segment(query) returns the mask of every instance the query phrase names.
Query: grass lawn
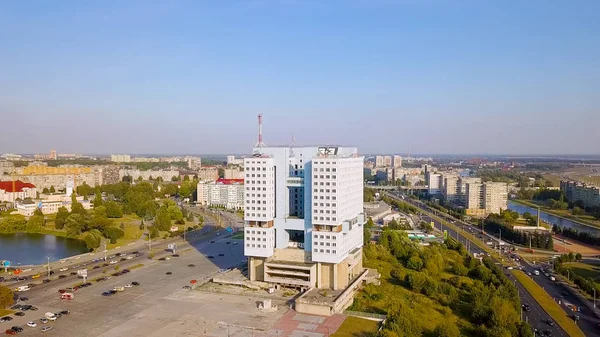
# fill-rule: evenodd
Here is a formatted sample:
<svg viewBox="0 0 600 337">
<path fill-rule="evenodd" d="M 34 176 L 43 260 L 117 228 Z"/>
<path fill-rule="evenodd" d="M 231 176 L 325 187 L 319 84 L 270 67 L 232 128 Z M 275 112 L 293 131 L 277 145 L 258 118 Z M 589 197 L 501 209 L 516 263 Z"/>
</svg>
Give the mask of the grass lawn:
<svg viewBox="0 0 600 337">
<path fill-rule="evenodd" d="M 335 333 L 330 336 L 333 337 L 351 337 L 370 336 L 375 334 L 378 330 L 380 323 L 376 321 L 365 319 L 350 316 L 346 318 L 346 319 Z"/>
<path fill-rule="evenodd" d="M 569 336 L 574 337 L 584 337 L 585 335 L 573 321 L 551 297 L 542 288 L 523 272 L 516 270 L 511 270 L 517 279 L 532 296 L 551 317 L 559 325 L 566 331 Z"/>
<path fill-rule="evenodd" d="M 569 269 L 573 273 L 585 278 L 590 278 L 594 279 L 595 283 L 600 285 L 600 264 L 590 264 L 578 262 L 573 262 L 571 263 L 564 263 L 563 266 Z"/>
<path fill-rule="evenodd" d="M 47 226 L 38 233 L 42 234 L 46 234 L 55 236 L 60 237 L 67 237 L 66 231 L 54 229 L 54 226 Z"/>
<path fill-rule="evenodd" d="M 0 316 L 3 316 L 1 317 L 11 314 L 15 312 L 13 310 L 5 309 L 0 309 Z"/>
<path fill-rule="evenodd" d="M 129 215 L 125 215 L 121 218 L 114 219 L 115 225 L 119 227 L 122 222 L 124 224 L 125 230 L 124 228 L 125 233 L 124 237 L 120 239 L 114 244 L 108 244 L 106 249 L 113 249 L 116 247 L 121 247 L 130 243 L 135 242 L 141 238 L 143 230 L 138 229 L 142 219 L 135 215 L 131 215 L 127 214 Z"/>
</svg>

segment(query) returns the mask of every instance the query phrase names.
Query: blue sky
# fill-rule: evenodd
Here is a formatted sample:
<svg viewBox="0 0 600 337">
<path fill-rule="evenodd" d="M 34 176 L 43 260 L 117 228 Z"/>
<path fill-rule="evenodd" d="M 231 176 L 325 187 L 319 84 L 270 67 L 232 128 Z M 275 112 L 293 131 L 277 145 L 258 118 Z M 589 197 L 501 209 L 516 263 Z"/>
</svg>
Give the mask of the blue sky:
<svg viewBox="0 0 600 337">
<path fill-rule="evenodd" d="M 264 137 L 267 144 L 289 144 L 293 133 L 297 144 L 353 144 L 365 153 L 502 154 L 599 154 L 600 139 L 600 1 L 327 0 L 107 1 L 47 1 L 0 2 L 0 114 L 3 126 L 0 135 L 0 152 L 46 152 L 53 148 L 62 153 L 249 153 L 256 140 L 256 114 L 264 113 Z"/>
</svg>

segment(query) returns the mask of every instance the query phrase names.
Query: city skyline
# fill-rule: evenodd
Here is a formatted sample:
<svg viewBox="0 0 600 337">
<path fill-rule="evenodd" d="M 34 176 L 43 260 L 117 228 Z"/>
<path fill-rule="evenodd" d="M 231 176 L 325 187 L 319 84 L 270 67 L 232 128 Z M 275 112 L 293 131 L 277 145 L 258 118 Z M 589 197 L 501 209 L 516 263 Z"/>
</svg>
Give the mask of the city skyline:
<svg viewBox="0 0 600 337">
<path fill-rule="evenodd" d="M 241 153 L 256 142 L 256 114 L 264 113 L 264 141 L 268 145 L 297 143 L 343 144 L 359 147 L 365 153 L 470 154 L 524 155 L 598 154 L 600 114 L 596 112 L 600 100 L 595 89 L 600 87 L 600 49 L 596 39 L 600 24 L 595 18 L 600 4 L 591 0 L 565 4 L 532 1 L 512 6 L 470 1 L 354 1 L 237 1 L 202 4 L 184 1 L 165 3 L 117 2 L 53 4 L 35 3 L 0 4 L 0 36 L 5 42 L 0 66 L 4 70 L 0 83 L 0 114 L 14 126 L 0 132 L 0 153 L 46 153 L 51 147 L 65 153 Z"/>
</svg>

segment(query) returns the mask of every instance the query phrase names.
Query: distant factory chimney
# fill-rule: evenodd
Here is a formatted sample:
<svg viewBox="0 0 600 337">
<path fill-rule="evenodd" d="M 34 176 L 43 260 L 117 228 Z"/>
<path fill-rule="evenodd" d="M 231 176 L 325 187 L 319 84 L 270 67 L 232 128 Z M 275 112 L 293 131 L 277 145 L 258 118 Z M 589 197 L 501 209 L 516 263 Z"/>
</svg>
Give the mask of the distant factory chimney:
<svg viewBox="0 0 600 337">
<path fill-rule="evenodd" d="M 256 145 L 254 146 L 257 148 L 261 148 L 265 147 L 265 145 L 263 141 L 262 128 L 262 119 L 263 115 L 262 114 L 258 114 L 258 141 Z"/>
</svg>

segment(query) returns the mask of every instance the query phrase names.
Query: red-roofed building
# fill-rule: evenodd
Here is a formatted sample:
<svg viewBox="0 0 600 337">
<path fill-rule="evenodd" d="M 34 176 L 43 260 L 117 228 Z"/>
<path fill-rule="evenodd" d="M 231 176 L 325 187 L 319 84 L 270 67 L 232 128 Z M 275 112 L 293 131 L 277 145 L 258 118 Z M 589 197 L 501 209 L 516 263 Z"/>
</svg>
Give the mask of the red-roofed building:
<svg viewBox="0 0 600 337">
<path fill-rule="evenodd" d="M 216 181 L 210 182 L 199 182 L 197 187 L 198 203 L 203 205 L 224 207 L 228 209 L 243 209 L 244 203 L 244 179 L 217 179 Z"/>
<path fill-rule="evenodd" d="M 13 202 L 18 199 L 23 200 L 27 198 L 36 198 L 37 194 L 35 185 L 18 180 L 14 181 L 0 181 L 0 202 L 4 201 L 7 202 Z"/>
<path fill-rule="evenodd" d="M 216 184 L 231 185 L 235 185 L 244 184 L 244 179 L 221 179 L 223 178 L 219 179 L 215 182 Z"/>
</svg>

